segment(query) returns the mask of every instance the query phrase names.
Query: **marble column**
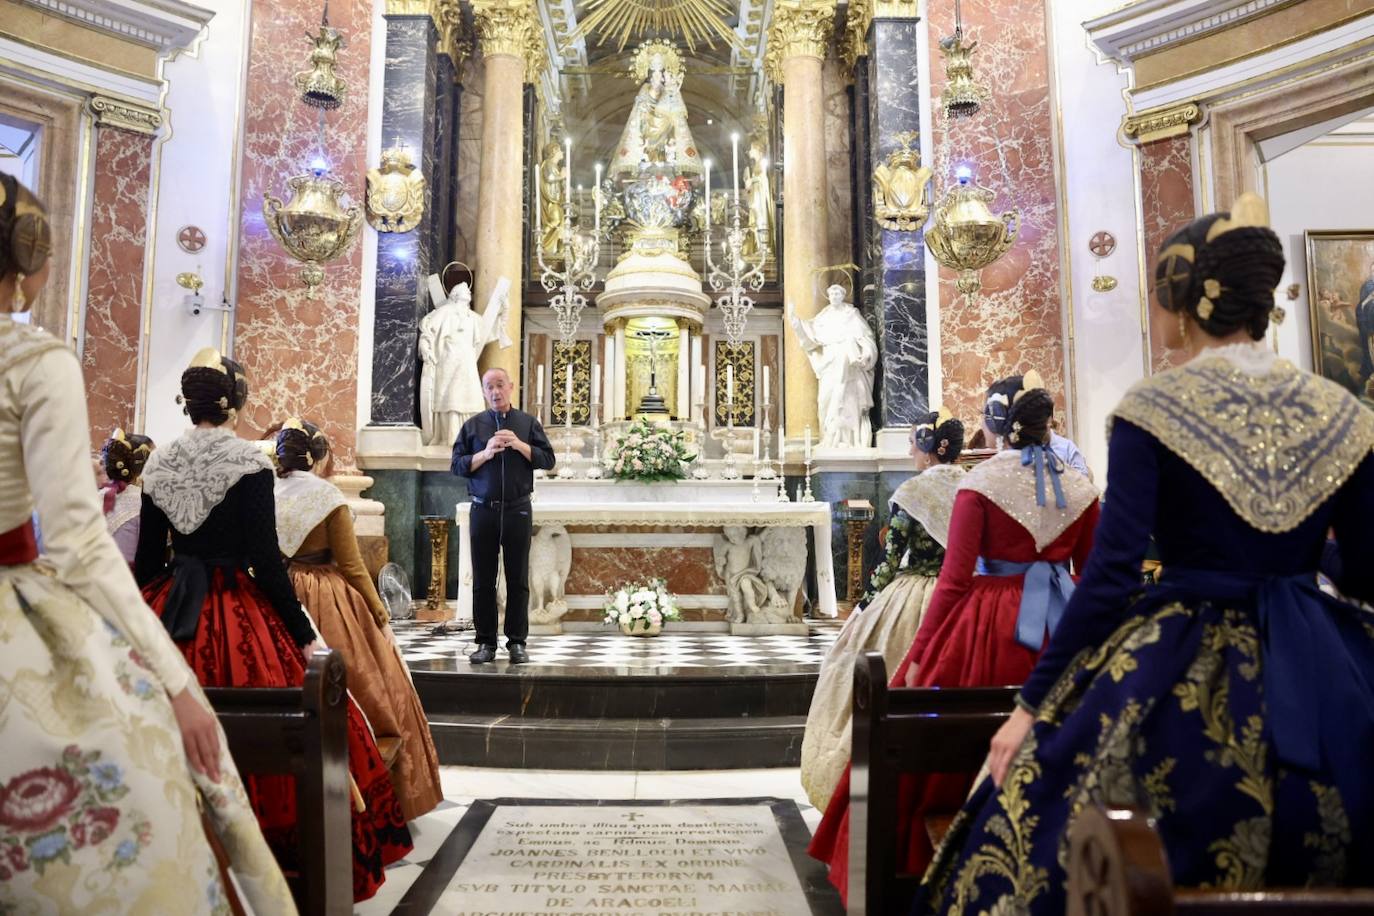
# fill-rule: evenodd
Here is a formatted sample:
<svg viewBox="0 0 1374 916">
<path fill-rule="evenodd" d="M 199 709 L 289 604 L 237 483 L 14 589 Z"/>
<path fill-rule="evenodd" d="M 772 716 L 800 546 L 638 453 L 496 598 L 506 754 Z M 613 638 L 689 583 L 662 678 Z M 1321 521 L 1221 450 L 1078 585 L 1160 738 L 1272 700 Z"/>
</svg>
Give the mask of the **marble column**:
<svg viewBox="0 0 1374 916">
<path fill-rule="evenodd" d="M 619 319 L 614 322 L 614 338 L 618 364 L 618 372 L 615 385 L 614 409 L 615 413 L 613 419 L 619 420 L 626 417 L 626 403 L 629 372 L 629 361 L 626 346 L 626 328 L 624 319 Z"/>
<path fill-rule="evenodd" d="M 929 405 L 928 345 L 925 286 L 926 282 L 923 231 L 896 231 L 880 226 L 866 206 L 866 224 L 860 229 L 867 247 L 864 286 L 872 285 L 871 306 L 876 316 L 881 368 L 880 415 L 880 427 L 905 427 L 913 424 Z M 857 65 L 867 70 L 867 170 L 868 175 L 903 145 L 898 135 L 920 132 L 920 91 L 918 18 L 913 15 L 902 18 L 875 18 L 868 29 L 868 56 Z M 866 182 L 863 196 L 872 195 Z M 910 146 L 919 150 L 919 141 Z"/>
<path fill-rule="evenodd" d="M 823 277 L 814 271 L 827 262 L 826 175 L 822 66 L 834 18 L 834 2 L 799 0 L 780 0 L 774 10 L 769 43 L 775 78 L 784 86 L 783 183 L 783 281 L 785 302 L 793 304 L 799 317 L 812 318 L 822 303 Z M 786 430 L 789 436 L 801 436 L 807 426 L 819 437 L 817 414 L 817 381 L 790 323 L 785 323 L 784 369 Z"/>
<path fill-rule="evenodd" d="M 524 85 L 544 60 L 542 32 L 529 0 L 475 0 L 473 7 L 484 64 L 483 88 L 484 112 L 479 180 L 475 262 L 476 286 L 473 306 L 482 311 L 502 275 L 511 282 L 505 332 L 513 342 L 521 339 L 522 236 L 522 200 L 524 168 Z M 518 377 L 520 346 L 503 349 L 492 345 L 485 350 L 480 361 L 481 368 L 504 368 L 514 379 Z"/>
<path fill-rule="evenodd" d="M 455 129 L 453 43 L 444 41 L 427 1 L 422 7 L 407 0 L 389 0 L 386 18 L 387 46 L 383 93 L 382 146 L 386 149 L 399 144 L 405 147 L 426 180 L 424 213 L 414 230 L 400 233 L 379 233 L 375 294 L 370 426 L 415 426 L 420 364 L 416 349 L 418 324 L 429 309 L 426 277 L 443 267 L 451 243 L 450 182 L 454 170 L 452 137 Z"/>
<path fill-rule="evenodd" d="M 691 337 L 690 326 L 686 319 L 678 319 L 678 352 L 676 404 L 677 419 L 681 421 L 690 418 L 690 341 Z"/>
</svg>

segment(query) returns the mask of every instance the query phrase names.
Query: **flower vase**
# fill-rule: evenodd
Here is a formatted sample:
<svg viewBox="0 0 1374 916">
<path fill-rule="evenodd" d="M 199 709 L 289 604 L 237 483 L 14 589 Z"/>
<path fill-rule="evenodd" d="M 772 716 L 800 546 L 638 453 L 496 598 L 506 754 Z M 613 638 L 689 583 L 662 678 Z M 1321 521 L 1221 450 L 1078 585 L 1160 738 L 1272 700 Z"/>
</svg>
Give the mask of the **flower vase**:
<svg viewBox="0 0 1374 916">
<path fill-rule="evenodd" d="M 618 624 L 622 634 L 629 636 L 650 637 L 658 636 L 662 631 L 662 624 L 648 624 L 648 626 L 635 626 L 631 623 L 629 624 Z"/>
</svg>

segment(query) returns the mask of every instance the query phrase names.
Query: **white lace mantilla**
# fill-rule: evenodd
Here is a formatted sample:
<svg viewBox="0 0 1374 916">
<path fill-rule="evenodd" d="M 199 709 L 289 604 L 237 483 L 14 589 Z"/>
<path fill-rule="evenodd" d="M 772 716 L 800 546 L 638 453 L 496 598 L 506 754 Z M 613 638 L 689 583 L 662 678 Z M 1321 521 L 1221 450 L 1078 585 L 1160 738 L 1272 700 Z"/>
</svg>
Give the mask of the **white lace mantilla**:
<svg viewBox="0 0 1374 916">
<path fill-rule="evenodd" d="M 336 509 L 347 503 L 343 493 L 332 483 L 313 474 L 299 470 L 291 472 L 286 478 L 276 477 L 274 484 L 278 542 L 281 552 L 288 557 L 294 556 L 310 533 Z"/>
<path fill-rule="evenodd" d="M 1222 358 L 1247 375 L 1259 377 L 1269 374 L 1280 361 L 1280 357 L 1262 341 L 1236 343 L 1214 348 L 1205 348 L 1188 362 L 1192 363 L 1217 358 Z"/>
<path fill-rule="evenodd" d="M 173 526 L 183 534 L 190 534 L 200 527 L 213 509 L 223 500 L 229 489 L 245 475 L 272 469 L 272 463 L 254 443 L 239 438 L 230 430 L 218 427 L 210 429 L 192 429 L 167 446 L 156 449 L 149 458 L 143 474 L 143 490 L 166 515 Z"/>
<path fill-rule="evenodd" d="M 1020 450 L 1008 448 L 981 463 L 966 475 L 959 488 L 975 490 L 985 496 L 1024 527 L 1032 535 L 1037 551 L 1042 550 L 1067 530 L 1098 497 L 1098 491 L 1085 475 L 1066 466 L 1060 478 L 1066 505 L 1065 509 L 1057 508 L 1052 481 L 1048 479 L 1050 472 L 1046 471 L 1045 489 L 1046 505 L 1042 507 L 1036 503 L 1036 478 L 1033 466 L 1022 466 Z"/>
<path fill-rule="evenodd" d="M 127 523 L 140 516 L 142 490 L 140 486 L 132 485 L 127 487 L 116 496 L 113 508 L 106 518 L 107 531 L 112 535 Z"/>
<path fill-rule="evenodd" d="M 917 520 L 942 547 L 946 547 L 955 494 L 967 473 L 958 464 L 937 464 L 921 472 L 901 484 L 893 494 L 891 501 Z"/>
</svg>

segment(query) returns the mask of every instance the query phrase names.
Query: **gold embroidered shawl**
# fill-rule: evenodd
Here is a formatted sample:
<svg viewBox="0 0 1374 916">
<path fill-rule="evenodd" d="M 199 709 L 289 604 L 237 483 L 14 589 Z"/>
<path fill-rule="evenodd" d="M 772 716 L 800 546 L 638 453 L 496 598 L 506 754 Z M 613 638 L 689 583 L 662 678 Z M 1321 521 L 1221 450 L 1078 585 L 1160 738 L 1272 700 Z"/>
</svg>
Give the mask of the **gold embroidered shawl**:
<svg viewBox="0 0 1374 916">
<path fill-rule="evenodd" d="M 943 547 L 947 545 L 948 533 L 956 490 L 966 474 L 958 464 L 937 464 L 904 481 L 894 492 L 890 500 L 904 510 L 923 526 L 929 535 Z"/>
<path fill-rule="evenodd" d="M 1224 357 L 1199 358 L 1186 365 L 1143 380 L 1130 389 L 1112 414 L 1144 429 L 1203 476 L 1246 523 L 1265 533 L 1281 533 L 1297 527 L 1342 486 L 1374 446 L 1374 415 L 1337 383 L 1298 369 L 1286 360 L 1275 360 L 1268 373 L 1247 373 Z"/>
<path fill-rule="evenodd" d="M 1007 449 L 982 462 L 967 473 L 959 489 L 971 489 L 985 496 L 1025 528 L 1033 538 L 1037 551 L 1043 550 L 1069 528 L 1098 497 L 1098 490 L 1085 475 L 1066 465 L 1060 479 L 1066 503 L 1066 509 L 1057 508 L 1052 482 L 1045 480 L 1046 506 L 1038 506 L 1036 499 L 1036 477 L 1033 467 L 1021 465 L 1022 456 L 1020 449 Z"/>
</svg>

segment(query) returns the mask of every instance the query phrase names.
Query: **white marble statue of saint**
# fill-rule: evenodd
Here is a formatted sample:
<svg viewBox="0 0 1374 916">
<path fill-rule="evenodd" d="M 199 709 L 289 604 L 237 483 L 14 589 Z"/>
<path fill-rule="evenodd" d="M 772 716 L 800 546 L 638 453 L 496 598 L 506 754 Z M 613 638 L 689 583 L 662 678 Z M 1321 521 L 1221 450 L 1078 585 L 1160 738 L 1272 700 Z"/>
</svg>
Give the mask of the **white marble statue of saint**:
<svg viewBox="0 0 1374 916">
<path fill-rule="evenodd" d="M 477 365 L 479 358 L 488 343 L 497 342 L 503 350 L 513 344 L 505 329 L 509 280 L 501 276 L 482 314 L 470 307 L 471 293 L 467 283 L 459 283 L 446 295 L 438 274 L 429 276 L 429 291 L 434 308 L 420 323 L 419 350 L 423 363 L 421 381 L 420 410 L 425 444 L 451 447 L 465 421 L 486 408 Z"/>
<path fill-rule="evenodd" d="M 636 57 L 636 73 L 642 81 L 607 174 L 613 178 L 638 176 L 644 169 L 659 167 L 678 175 L 693 176 L 703 174 L 702 161 L 689 127 L 686 107 L 681 94 L 682 75 L 680 62 L 675 55 L 657 48 L 644 48 Z"/>
<path fill-rule="evenodd" d="M 818 380 L 818 410 L 821 429 L 819 443 L 821 447 L 868 447 L 873 439 L 869 412 L 873 405 L 873 385 L 878 351 L 874 332 L 856 307 L 845 299 L 845 287 L 833 284 L 826 290 L 828 303 L 813 319 L 798 318 L 792 303 L 788 302 L 787 315 Z"/>
</svg>

